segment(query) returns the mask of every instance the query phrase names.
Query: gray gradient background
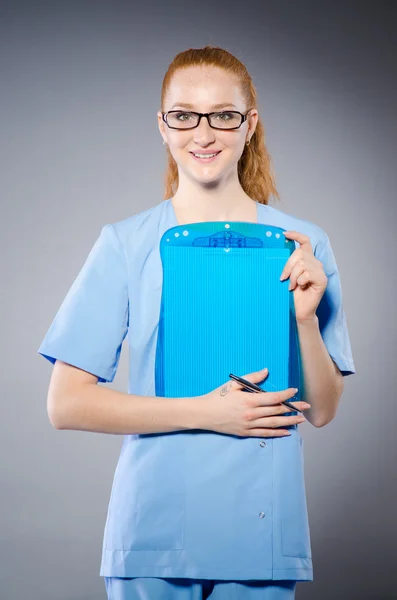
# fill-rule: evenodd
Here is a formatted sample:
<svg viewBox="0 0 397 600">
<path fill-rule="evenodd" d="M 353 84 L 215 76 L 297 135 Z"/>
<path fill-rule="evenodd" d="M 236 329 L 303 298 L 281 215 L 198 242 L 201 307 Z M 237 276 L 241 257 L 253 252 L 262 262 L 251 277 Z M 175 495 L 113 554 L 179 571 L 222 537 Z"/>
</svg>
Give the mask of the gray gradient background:
<svg viewBox="0 0 397 600">
<path fill-rule="evenodd" d="M 397 597 L 394 579 L 396 557 L 396 365 L 395 270 L 396 110 L 396 12 L 394 2 L 181 2 L 146 2 L 0 2 L 1 200 L 2 327 L 1 516 L 0 597 L 5 600 L 104 600 L 104 582 L 99 576 L 102 538 L 113 475 L 123 437 L 53 429 L 47 417 L 46 396 L 52 366 L 36 353 L 41 341 L 103 225 L 137 213 L 162 202 L 165 152 L 157 127 L 161 79 L 176 52 L 210 43 L 226 47 L 245 63 L 253 76 L 282 202 L 275 207 L 320 225 L 329 234 L 341 275 L 344 303 L 357 373 L 345 379 L 345 389 L 336 418 L 325 429 L 302 425 L 305 442 L 305 467 L 315 582 L 298 584 L 297 599 L 389 599 Z M 113 388 L 127 391 L 127 350 L 125 345 Z"/>
</svg>

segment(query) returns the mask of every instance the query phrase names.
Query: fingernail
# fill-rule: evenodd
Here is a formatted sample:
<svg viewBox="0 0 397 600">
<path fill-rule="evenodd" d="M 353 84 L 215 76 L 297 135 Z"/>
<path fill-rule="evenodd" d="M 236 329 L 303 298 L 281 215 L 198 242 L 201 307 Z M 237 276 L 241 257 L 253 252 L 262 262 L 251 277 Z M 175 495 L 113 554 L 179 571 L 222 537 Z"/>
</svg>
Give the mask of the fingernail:
<svg viewBox="0 0 397 600">
<path fill-rule="evenodd" d="M 264 368 L 263 371 L 264 372 L 268 372 L 268 368 Z"/>
<path fill-rule="evenodd" d="M 311 404 L 304 402 L 303 402 L 302 406 L 307 407 L 311 407 Z"/>
</svg>

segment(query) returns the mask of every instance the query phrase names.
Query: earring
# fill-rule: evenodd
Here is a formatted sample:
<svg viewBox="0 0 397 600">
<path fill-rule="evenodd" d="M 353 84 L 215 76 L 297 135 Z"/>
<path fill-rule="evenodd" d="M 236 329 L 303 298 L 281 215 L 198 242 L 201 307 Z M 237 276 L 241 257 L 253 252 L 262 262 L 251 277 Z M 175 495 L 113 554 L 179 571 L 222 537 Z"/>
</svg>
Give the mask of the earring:
<svg viewBox="0 0 397 600">
<path fill-rule="evenodd" d="M 163 140 L 163 145 L 167 145 L 164 139 Z"/>
<path fill-rule="evenodd" d="M 247 143 L 246 141 L 246 145 L 247 147 L 250 143 L 250 140 L 248 139 Z"/>
</svg>

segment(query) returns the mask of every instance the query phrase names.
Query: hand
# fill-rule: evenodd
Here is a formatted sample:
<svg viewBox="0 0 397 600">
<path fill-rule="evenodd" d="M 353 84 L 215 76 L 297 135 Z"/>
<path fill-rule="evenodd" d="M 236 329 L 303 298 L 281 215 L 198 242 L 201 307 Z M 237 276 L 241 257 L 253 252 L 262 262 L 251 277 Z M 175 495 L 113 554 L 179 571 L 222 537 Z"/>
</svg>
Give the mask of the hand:
<svg viewBox="0 0 397 600">
<path fill-rule="evenodd" d="M 230 380 L 207 394 L 201 396 L 201 401 L 205 403 L 204 411 L 206 416 L 204 429 L 244 437 L 279 437 L 290 434 L 288 430 L 278 428 L 306 421 L 304 415 L 292 416 L 279 416 L 293 411 L 279 403 L 283 400 L 288 400 L 294 396 L 294 388 L 290 388 L 276 392 L 248 392 L 242 389 L 242 385 L 234 380 Z M 258 383 L 264 380 L 267 375 L 267 369 L 242 376 L 252 383 Z M 293 404 L 302 410 L 310 408 L 310 404 L 300 401 Z"/>
<path fill-rule="evenodd" d="M 324 271 L 321 261 L 315 258 L 309 237 L 296 231 L 283 231 L 284 235 L 290 239 L 296 240 L 300 245 L 290 256 L 284 267 L 280 280 L 284 280 L 290 277 L 290 283 L 289 290 L 293 290 L 296 320 L 300 322 L 316 319 L 316 310 L 324 293 L 327 286 L 328 279 Z"/>
</svg>

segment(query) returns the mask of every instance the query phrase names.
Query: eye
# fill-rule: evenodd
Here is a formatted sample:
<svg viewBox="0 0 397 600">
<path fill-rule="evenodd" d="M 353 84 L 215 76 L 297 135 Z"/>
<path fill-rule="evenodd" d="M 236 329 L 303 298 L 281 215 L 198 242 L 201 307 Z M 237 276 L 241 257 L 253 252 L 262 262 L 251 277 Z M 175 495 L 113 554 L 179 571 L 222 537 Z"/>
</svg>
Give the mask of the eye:
<svg viewBox="0 0 397 600">
<path fill-rule="evenodd" d="M 233 119 L 235 116 L 233 112 L 218 112 L 220 113 L 215 113 L 214 117 L 223 121 L 227 121 Z"/>
<path fill-rule="evenodd" d="M 192 113 L 188 112 L 176 112 L 178 113 L 174 113 L 173 116 L 175 118 L 179 121 L 186 121 L 190 118 L 192 117 Z"/>
</svg>

